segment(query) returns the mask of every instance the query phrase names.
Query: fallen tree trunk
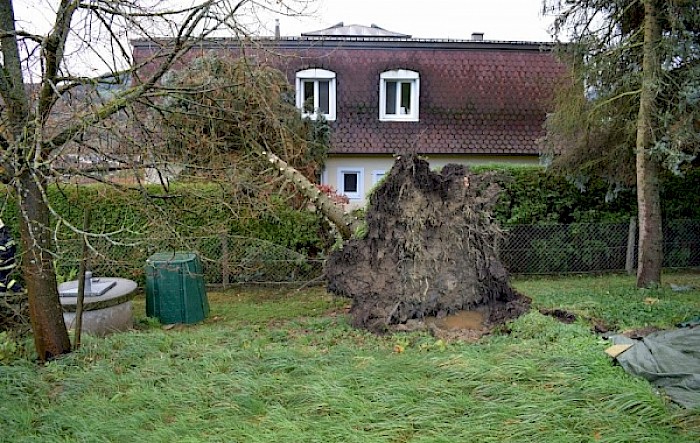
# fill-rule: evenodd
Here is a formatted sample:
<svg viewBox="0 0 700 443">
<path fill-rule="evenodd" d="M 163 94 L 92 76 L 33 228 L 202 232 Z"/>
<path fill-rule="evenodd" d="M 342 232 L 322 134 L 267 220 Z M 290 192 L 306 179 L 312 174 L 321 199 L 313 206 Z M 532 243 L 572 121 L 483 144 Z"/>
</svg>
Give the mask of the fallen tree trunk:
<svg viewBox="0 0 700 443">
<path fill-rule="evenodd" d="M 329 221 L 335 225 L 341 235 L 345 240 L 349 239 L 360 226 L 359 220 L 351 215 L 345 212 L 343 208 L 334 203 L 327 195 L 318 189 L 314 183 L 307 179 L 304 175 L 294 168 L 290 166 L 278 156 L 271 152 L 267 151 L 261 151 L 260 154 L 267 158 L 268 162 L 275 166 L 283 176 L 294 184 L 298 192 L 299 192 L 311 201 L 316 207 Z"/>
</svg>

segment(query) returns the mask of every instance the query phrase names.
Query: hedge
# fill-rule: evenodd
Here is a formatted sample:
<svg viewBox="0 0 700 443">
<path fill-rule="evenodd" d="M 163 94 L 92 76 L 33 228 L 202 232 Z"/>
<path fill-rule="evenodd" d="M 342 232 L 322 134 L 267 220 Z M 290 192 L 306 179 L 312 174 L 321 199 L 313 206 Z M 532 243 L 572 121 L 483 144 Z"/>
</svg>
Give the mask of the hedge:
<svg viewBox="0 0 700 443">
<path fill-rule="evenodd" d="M 637 213 L 636 194 L 633 189 L 612 189 L 602 180 L 590 180 L 580 187 L 567 177 L 550 173 L 539 167 L 499 166 L 491 166 L 487 169 L 501 171 L 499 180 L 503 191 L 494 215 L 500 224 L 504 226 L 525 225 L 530 224 L 613 222 L 626 221 Z M 693 168 L 682 177 L 667 173 L 663 173 L 661 181 L 661 192 L 662 214 L 665 219 L 700 219 L 700 168 Z M 474 172 L 486 169 L 482 167 Z"/>
<path fill-rule="evenodd" d="M 317 256 L 331 244 L 327 222 L 318 213 L 294 209 L 279 198 L 271 198 L 270 205 L 253 207 L 233 192 L 216 185 L 183 185 L 172 187 L 166 195 L 155 186 L 148 188 L 146 192 L 125 192 L 100 184 L 90 185 L 52 186 L 46 191 L 54 210 L 73 226 L 82 227 L 85 208 L 89 206 L 91 215 L 90 232 L 112 233 L 116 243 L 100 237 L 91 239 L 96 248 L 113 258 L 114 263 L 108 263 L 107 258 L 95 259 L 94 264 L 102 273 L 108 267 L 113 274 L 141 280 L 145 261 L 149 254 L 159 250 L 186 249 L 190 246 L 200 248 L 213 255 L 220 254 L 221 244 L 219 237 L 225 234 L 265 240 L 308 256 Z M 55 218 L 51 229 L 55 231 L 61 249 L 70 260 L 63 260 L 56 266 L 60 279 L 71 274 L 76 266 L 75 258 L 80 254 L 76 235 L 63 225 L 56 229 Z M 18 239 L 17 208 L 13 198 L 6 198 L 1 217 Z"/>
<path fill-rule="evenodd" d="M 181 185 L 172 187 L 166 196 L 155 185 L 144 192 L 135 191 L 126 193 L 104 185 L 89 185 L 50 186 L 48 196 L 55 210 L 75 226 L 81 227 L 85 207 L 90 206 L 92 215 L 91 230 L 97 232 L 116 232 L 118 238 L 195 237 L 209 237 L 225 233 L 266 240 L 313 257 L 327 249 L 331 242 L 328 224 L 315 212 L 294 209 L 282 199 L 273 199 L 272 205 L 263 207 L 252 206 L 240 196 L 246 192 L 214 185 Z M 495 213 L 496 219 L 505 227 L 513 225 L 610 221 L 625 221 L 636 212 L 636 200 L 633 190 L 619 190 L 611 200 L 608 186 L 601 181 L 588 182 L 583 192 L 567 178 L 545 172 L 542 168 L 491 166 L 487 168 L 498 170 L 503 192 Z M 700 169 L 696 168 L 680 178 L 667 173 L 662 180 L 662 201 L 664 217 L 668 219 L 700 219 Z M 6 197 L 1 217 L 17 236 L 17 210 L 11 198 Z M 59 230 L 59 238 L 71 238 L 67 229 Z"/>
</svg>

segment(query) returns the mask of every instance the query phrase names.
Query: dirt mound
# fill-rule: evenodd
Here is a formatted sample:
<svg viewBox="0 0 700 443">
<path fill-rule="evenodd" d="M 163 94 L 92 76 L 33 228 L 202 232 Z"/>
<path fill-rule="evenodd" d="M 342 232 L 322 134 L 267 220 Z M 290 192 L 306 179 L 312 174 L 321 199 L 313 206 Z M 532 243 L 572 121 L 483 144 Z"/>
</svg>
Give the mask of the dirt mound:
<svg viewBox="0 0 700 443">
<path fill-rule="evenodd" d="M 485 327 L 517 317 L 529 308 L 529 299 L 516 293 L 509 285 L 507 273 L 497 256 L 497 241 L 502 233 L 491 217 L 491 210 L 497 199 L 498 187 L 492 179 L 492 174 L 472 175 L 464 165 L 447 165 L 439 172 L 431 171 L 427 162 L 412 154 L 399 159 L 372 197 L 367 210 L 365 236 L 348 241 L 342 249 L 331 254 L 325 267 L 331 293 L 352 298 L 351 314 L 354 325 L 378 332 L 385 331 L 395 325 L 405 324 L 409 320 L 433 316 L 439 319 L 460 311 L 479 311 L 484 317 Z"/>
<path fill-rule="evenodd" d="M 553 317 L 563 323 L 570 324 L 574 323 L 577 319 L 576 315 L 570 312 L 564 310 L 558 309 L 540 309 L 540 313 L 544 315 Z"/>
</svg>

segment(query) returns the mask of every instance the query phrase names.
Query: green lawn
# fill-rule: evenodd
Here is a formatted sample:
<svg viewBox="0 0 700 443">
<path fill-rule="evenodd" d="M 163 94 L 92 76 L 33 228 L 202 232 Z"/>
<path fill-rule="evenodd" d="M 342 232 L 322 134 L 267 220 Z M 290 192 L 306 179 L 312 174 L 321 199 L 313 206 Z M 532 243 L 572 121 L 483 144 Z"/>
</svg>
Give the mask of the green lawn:
<svg viewBox="0 0 700 443">
<path fill-rule="evenodd" d="M 136 302 L 139 330 L 102 339 L 87 337 L 80 351 L 42 366 L 20 361 L 0 367 L 0 441 L 15 442 L 560 442 L 700 442 L 700 412 L 677 408 L 644 381 L 628 375 L 602 352 L 610 343 L 591 332 L 590 320 L 602 321 L 617 328 L 667 327 L 700 314 L 700 290 L 679 293 L 667 289 L 636 291 L 631 277 L 608 276 L 514 280 L 517 289 L 533 298 L 535 308 L 562 308 L 580 316 L 574 324 L 563 324 L 534 310 L 507 326 L 508 332 L 493 333 L 477 343 L 445 342 L 421 333 L 377 336 L 349 327 L 345 312 L 346 301 L 330 298 L 323 290 L 233 289 L 224 293 L 209 292 L 211 315 L 203 325 L 165 329 L 144 318 L 143 298 Z M 700 274 L 669 274 L 664 283 L 700 285 Z"/>
</svg>

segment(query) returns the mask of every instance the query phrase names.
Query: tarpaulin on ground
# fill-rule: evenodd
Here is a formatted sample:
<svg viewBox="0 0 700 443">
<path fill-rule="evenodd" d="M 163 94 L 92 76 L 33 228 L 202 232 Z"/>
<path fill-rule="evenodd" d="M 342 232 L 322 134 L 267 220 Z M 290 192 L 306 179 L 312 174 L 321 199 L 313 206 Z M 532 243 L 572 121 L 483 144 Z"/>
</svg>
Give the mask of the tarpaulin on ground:
<svg viewBox="0 0 700 443">
<path fill-rule="evenodd" d="M 668 331 L 661 331 L 650 334 L 639 340 L 620 335 L 609 337 L 615 345 L 632 345 L 628 349 L 616 356 L 616 359 L 627 372 L 645 378 L 668 395 L 675 402 L 687 408 L 700 408 L 700 327 L 689 327 Z"/>
</svg>

